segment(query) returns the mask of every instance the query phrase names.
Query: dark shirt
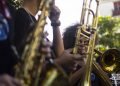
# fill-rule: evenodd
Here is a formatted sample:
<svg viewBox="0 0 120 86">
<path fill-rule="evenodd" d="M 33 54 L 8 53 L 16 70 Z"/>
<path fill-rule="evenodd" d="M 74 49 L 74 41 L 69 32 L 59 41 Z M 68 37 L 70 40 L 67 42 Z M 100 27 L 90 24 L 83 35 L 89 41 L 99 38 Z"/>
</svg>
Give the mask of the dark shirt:
<svg viewBox="0 0 120 86">
<path fill-rule="evenodd" d="M 14 7 L 9 3 L 7 3 L 7 5 L 11 14 L 12 21 L 9 22 L 10 28 L 12 28 L 10 31 L 10 41 L 13 45 L 14 43 L 14 32 L 15 26 L 14 28 L 15 16 L 16 8 Z M 8 21 L 9 21 L 9 20 L 8 19 Z"/>
<path fill-rule="evenodd" d="M 26 40 L 30 32 L 31 33 L 33 31 L 33 27 L 36 21 L 35 17 L 31 15 L 27 12 L 26 11 L 24 8 L 21 8 L 17 10 L 15 18 L 15 45 L 20 55 L 21 56 L 23 52 L 25 45 Z"/>
<path fill-rule="evenodd" d="M 93 71 L 91 74 L 91 82 L 92 86 L 102 86 L 101 80 L 100 79 L 97 75 L 97 73 L 96 75 Z"/>
<path fill-rule="evenodd" d="M 12 42 L 13 36 L 12 35 L 14 30 L 14 26 L 13 21 L 14 23 L 13 17 L 13 15 L 12 18 L 8 19 L 5 20 L 7 20 L 9 25 L 9 29 L 8 38 L 6 40 L 0 41 L 0 74 L 6 73 L 11 75 L 15 74 L 13 72 L 13 68 L 14 66 L 17 62 L 17 57 L 13 50 L 11 46 L 12 46 Z M 14 14 L 16 10 L 15 9 L 11 9 L 12 6 L 9 5 L 9 10 L 11 14 L 14 15 Z"/>
</svg>

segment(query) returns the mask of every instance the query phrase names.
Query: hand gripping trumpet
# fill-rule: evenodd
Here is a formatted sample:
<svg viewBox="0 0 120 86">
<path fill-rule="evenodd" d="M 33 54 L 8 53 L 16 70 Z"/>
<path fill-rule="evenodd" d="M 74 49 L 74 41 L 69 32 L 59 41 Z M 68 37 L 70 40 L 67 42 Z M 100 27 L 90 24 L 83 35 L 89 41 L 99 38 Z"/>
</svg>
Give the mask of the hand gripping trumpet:
<svg viewBox="0 0 120 86">
<path fill-rule="evenodd" d="M 86 51 L 87 52 L 86 59 L 85 69 L 84 74 L 81 75 L 85 75 L 81 77 L 80 75 L 81 79 L 82 78 L 80 82 L 79 86 L 91 86 L 91 72 L 94 71 L 96 72 L 99 77 L 100 77 L 104 84 L 104 86 L 112 86 L 111 82 L 110 82 L 108 77 L 97 63 L 93 60 L 94 56 L 94 51 L 96 39 L 97 31 L 98 18 L 98 14 L 99 0 L 96 0 L 97 5 L 96 7 L 96 11 L 95 15 L 94 13 L 90 8 L 90 4 L 88 9 L 87 7 L 87 1 L 89 0 L 83 0 L 83 5 L 80 24 L 81 25 L 77 32 L 77 38 L 76 36 L 75 46 L 73 50 L 73 52 L 74 54 L 79 53 L 79 47 L 80 43 L 79 45 L 80 41 L 79 43 L 80 40 L 79 40 L 81 36 L 85 36 L 83 37 L 87 39 L 81 39 L 84 40 L 89 39 L 89 41 Z M 92 25 L 93 26 L 89 26 L 84 23 L 85 21 L 86 10 L 87 11 L 89 12 L 87 13 L 91 12 L 93 16 Z M 91 0 L 90 1 L 89 5 L 90 3 L 91 5 Z M 89 14 L 87 17 L 89 18 Z M 87 22 L 88 24 L 88 20 L 87 18 Z"/>
</svg>

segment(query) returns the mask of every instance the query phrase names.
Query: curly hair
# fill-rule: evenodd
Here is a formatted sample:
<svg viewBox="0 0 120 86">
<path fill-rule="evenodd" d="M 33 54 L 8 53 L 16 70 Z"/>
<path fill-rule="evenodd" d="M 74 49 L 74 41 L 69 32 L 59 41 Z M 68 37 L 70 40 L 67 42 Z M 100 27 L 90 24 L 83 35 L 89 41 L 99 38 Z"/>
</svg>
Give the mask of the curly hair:
<svg viewBox="0 0 120 86">
<path fill-rule="evenodd" d="M 66 49 L 73 48 L 75 44 L 76 36 L 79 26 L 81 26 L 81 25 L 77 23 L 78 24 L 75 24 L 66 28 L 64 34 L 63 32 L 63 36 L 64 48 Z M 95 45 L 96 44 L 100 43 L 99 42 L 98 35 L 96 35 Z M 86 30 L 89 31 L 91 29 L 89 28 Z"/>
<path fill-rule="evenodd" d="M 64 34 L 63 32 L 63 36 L 64 48 L 66 49 L 73 48 L 75 44 L 76 35 L 78 28 L 80 25 L 81 24 L 76 23 L 78 24 L 75 24 L 66 28 Z"/>
</svg>

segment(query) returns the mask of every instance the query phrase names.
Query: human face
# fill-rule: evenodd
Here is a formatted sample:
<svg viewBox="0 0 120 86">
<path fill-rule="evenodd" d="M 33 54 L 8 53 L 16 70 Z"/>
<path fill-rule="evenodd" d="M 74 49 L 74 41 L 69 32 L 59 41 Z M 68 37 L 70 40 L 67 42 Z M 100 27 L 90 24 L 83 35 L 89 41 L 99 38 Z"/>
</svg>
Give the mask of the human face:
<svg viewBox="0 0 120 86">
<path fill-rule="evenodd" d="M 79 48 L 78 53 L 83 55 L 84 54 L 87 52 L 88 45 L 89 43 L 89 39 L 81 35 L 79 41 L 79 46 L 78 50 Z"/>
</svg>

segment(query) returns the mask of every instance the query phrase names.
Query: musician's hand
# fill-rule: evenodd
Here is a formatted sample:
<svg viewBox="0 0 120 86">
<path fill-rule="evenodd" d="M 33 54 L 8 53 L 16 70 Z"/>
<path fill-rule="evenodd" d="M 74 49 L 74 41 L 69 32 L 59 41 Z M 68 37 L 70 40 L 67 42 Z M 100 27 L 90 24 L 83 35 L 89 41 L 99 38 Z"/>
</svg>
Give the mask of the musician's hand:
<svg viewBox="0 0 120 86">
<path fill-rule="evenodd" d="M 70 86 L 75 86 L 76 84 L 76 82 L 77 84 L 79 79 L 79 82 L 82 76 L 83 78 L 82 74 L 83 75 L 85 71 L 85 66 L 83 67 L 71 74 L 69 78 Z"/>
<path fill-rule="evenodd" d="M 51 57 L 51 49 L 52 43 L 46 39 L 43 39 L 43 41 L 41 49 L 42 54 L 43 54 L 47 57 Z"/>
<path fill-rule="evenodd" d="M 54 5 L 52 7 L 51 9 L 50 15 L 49 17 L 51 21 L 51 24 L 52 26 L 55 26 L 54 24 L 56 24 L 56 26 L 59 26 L 60 25 L 59 17 L 60 17 L 60 9 L 58 7 Z M 52 24 L 53 24 L 53 25 Z"/>
<path fill-rule="evenodd" d="M 65 50 L 61 56 L 57 59 L 55 60 L 59 63 L 58 64 L 69 67 L 70 66 L 72 66 L 73 67 L 76 60 L 79 61 L 77 60 L 82 61 L 83 61 L 83 57 L 82 56 L 77 54 L 75 55 L 71 54 L 72 50 L 73 49 L 67 49 L 69 50 Z"/>
<path fill-rule="evenodd" d="M 20 83 L 21 82 L 16 79 L 11 77 L 12 76 L 6 75 L 1 75 L 0 78 L 0 86 L 22 86 L 22 84 Z"/>
</svg>

